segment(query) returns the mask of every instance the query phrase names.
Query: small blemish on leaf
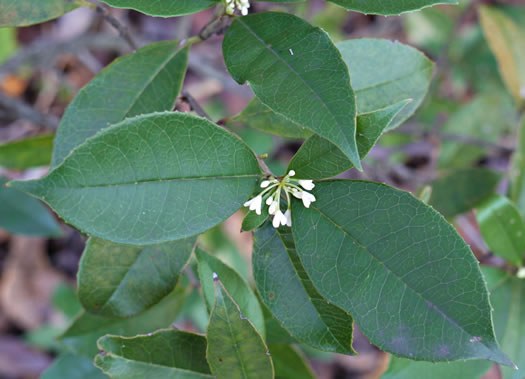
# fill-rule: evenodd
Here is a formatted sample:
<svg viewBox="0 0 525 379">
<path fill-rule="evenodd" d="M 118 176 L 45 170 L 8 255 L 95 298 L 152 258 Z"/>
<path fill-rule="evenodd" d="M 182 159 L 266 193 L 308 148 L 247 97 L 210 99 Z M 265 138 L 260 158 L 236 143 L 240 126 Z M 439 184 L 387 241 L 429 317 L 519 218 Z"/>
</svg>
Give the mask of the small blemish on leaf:
<svg viewBox="0 0 525 379">
<path fill-rule="evenodd" d="M 482 337 L 476 336 L 474 338 L 473 336 L 470 340 L 471 344 L 472 343 L 480 342 L 482 339 Z"/>
<path fill-rule="evenodd" d="M 272 292 L 269 293 L 269 298 L 272 299 L 275 297 L 275 294 Z"/>
</svg>

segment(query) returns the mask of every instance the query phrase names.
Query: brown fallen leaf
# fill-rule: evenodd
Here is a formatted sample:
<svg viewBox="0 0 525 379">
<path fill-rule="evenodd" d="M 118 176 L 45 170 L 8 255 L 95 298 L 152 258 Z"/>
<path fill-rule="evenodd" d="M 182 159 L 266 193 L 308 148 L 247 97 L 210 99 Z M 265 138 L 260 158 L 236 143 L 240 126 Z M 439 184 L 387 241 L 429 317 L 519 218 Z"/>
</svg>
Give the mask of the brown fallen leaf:
<svg viewBox="0 0 525 379">
<path fill-rule="evenodd" d="M 0 304 L 3 314 L 15 324 L 20 327 L 27 330 L 33 329 L 54 318 L 50 303 L 51 297 L 56 287 L 65 278 L 50 266 L 45 249 L 45 239 L 14 236 L 10 240 L 8 254 L 0 280 Z"/>
</svg>

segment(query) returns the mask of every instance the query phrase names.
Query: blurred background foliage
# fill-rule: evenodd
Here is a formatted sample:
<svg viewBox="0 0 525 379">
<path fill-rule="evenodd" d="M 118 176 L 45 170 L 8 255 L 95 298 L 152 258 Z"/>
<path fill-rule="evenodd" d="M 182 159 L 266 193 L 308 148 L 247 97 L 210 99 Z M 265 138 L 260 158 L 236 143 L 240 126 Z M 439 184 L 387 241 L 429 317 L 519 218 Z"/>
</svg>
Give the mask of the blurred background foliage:
<svg viewBox="0 0 525 379">
<path fill-rule="evenodd" d="M 288 9 L 327 31 L 335 42 L 362 37 L 392 39 L 417 47 L 437 64 L 432 83 L 423 104 L 415 115 L 397 129 L 384 136 L 363 162 L 364 173 L 351 170 L 341 177 L 384 182 L 419 195 L 425 186 L 433 188 L 424 197 L 458 228 L 480 261 L 488 265 L 504 268 L 505 262 L 491 251 L 484 240 L 472 209 L 494 192 L 511 193 L 523 215 L 524 209 L 519 180 L 521 173 L 519 158 L 523 148 L 520 144 L 519 121 L 523 116 L 525 92 L 525 6 L 521 0 L 460 0 L 459 6 L 439 6 L 400 16 L 385 17 L 346 12 L 334 5 L 319 0 L 298 4 L 254 4 L 255 9 Z M 208 321 L 208 313 L 195 278 L 197 270 L 193 263 L 180 284 L 170 297 L 138 318 L 100 325 L 100 334 L 94 335 L 70 328 L 62 335 L 74 318 L 91 317 L 94 324 L 100 321 L 83 313 L 75 295 L 75 276 L 86 237 L 61 222 L 46 208 L 34 199 L 0 185 L 0 372 L 0 378 L 36 378 L 51 365 L 43 378 L 96 378 L 104 376 L 89 363 L 95 352 L 84 347 L 100 335 L 117 330 L 124 336 L 148 331 L 169 317 L 175 327 L 204 332 Z M 42 176 L 50 162 L 53 136 L 63 111 L 77 92 L 116 57 L 130 52 L 128 44 L 95 12 L 82 7 L 52 22 L 21 28 L 0 28 L 0 184 L 9 179 L 27 179 Z M 246 86 L 240 87 L 226 74 L 221 53 L 221 37 L 215 37 L 192 50 L 184 89 L 200 103 L 211 118 L 235 131 L 259 154 L 268 154 L 266 161 L 274 173 L 283 173 L 289 160 L 301 145 L 302 140 L 265 133 L 265 127 L 273 121 L 264 115 L 241 113 L 253 96 Z M 372 347 L 357 330 L 354 345 L 360 355 L 352 357 L 323 353 L 301 346 L 320 378 L 380 378 L 388 366 L 389 356 Z M 198 32 L 210 17 L 210 11 L 172 19 L 151 18 L 133 11 L 112 9 L 111 14 L 128 28 L 140 45 L 160 40 L 185 38 Z M 251 233 L 239 233 L 243 215 L 241 211 L 223 224 L 205 233 L 200 240 L 202 246 L 233 267 L 245 279 L 250 281 Z M 474 361 L 452 372 L 438 371 L 441 376 L 501 378 L 499 367 Z M 412 366 L 407 360 L 394 361 L 384 378 L 429 377 L 432 366 Z M 270 316 L 266 321 L 269 338 L 286 344 L 291 339 Z M 189 111 L 189 104 L 181 96 L 175 109 Z M 61 365 L 52 364 L 58 355 Z M 511 68 L 510 59 L 518 64 Z"/>
</svg>

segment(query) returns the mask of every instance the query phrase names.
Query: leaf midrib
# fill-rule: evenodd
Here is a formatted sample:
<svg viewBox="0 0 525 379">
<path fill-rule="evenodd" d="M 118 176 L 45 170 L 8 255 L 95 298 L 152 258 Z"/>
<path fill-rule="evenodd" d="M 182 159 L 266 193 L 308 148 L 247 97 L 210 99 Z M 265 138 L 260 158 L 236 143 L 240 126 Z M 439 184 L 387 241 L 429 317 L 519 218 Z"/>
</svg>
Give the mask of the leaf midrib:
<svg viewBox="0 0 525 379">
<path fill-rule="evenodd" d="M 211 180 L 236 179 L 243 178 L 258 178 L 261 176 L 258 174 L 248 174 L 244 175 L 215 176 L 190 177 L 174 178 L 148 179 L 126 182 L 110 184 L 100 184 L 86 185 L 68 186 L 67 189 L 82 189 L 99 188 L 103 188 L 125 186 L 134 186 L 142 184 L 165 182 L 192 181 L 196 181 L 200 180 L 204 181 Z"/>
<path fill-rule="evenodd" d="M 312 88 L 308 82 L 285 60 L 272 48 L 264 42 L 264 40 L 260 37 L 247 25 L 240 19 L 237 20 L 241 25 L 245 27 L 247 31 L 251 34 L 269 51 L 278 58 L 279 62 L 280 61 L 289 68 L 291 72 L 295 74 L 311 91 L 317 98 L 326 110 L 331 117 L 335 122 L 346 141 L 350 146 L 354 145 L 348 139 L 344 131 L 344 129 L 323 99 L 317 92 L 314 88 Z M 286 115 L 281 115 L 288 119 L 289 119 Z M 354 130 L 355 128 L 355 116 L 354 118 Z M 311 128 L 307 127 L 309 130 L 313 130 Z M 349 83 L 350 86 L 350 80 Z"/>
<path fill-rule="evenodd" d="M 415 289 L 410 286 L 399 276 L 394 272 L 388 266 L 372 253 L 370 249 L 349 232 L 339 225 L 333 220 L 325 213 L 315 206 L 311 205 L 312 209 L 315 209 L 322 216 L 334 225 L 338 229 L 342 231 L 345 235 L 349 237 L 354 241 L 365 251 L 378 263 L 384 267 L 390 274 L 407 288 L 423 300 L 426 304 L 430 304 L 432 309 L 437 311 L 444 318 L 448 321 L 455 327 L 460 330 L 468 336 L 475 336 L 469 332 L 459 325 L 453 318 L 448 315 L 442 310 L 435 305 L 432 301 L 428 300 L 420 293 Z M 492 349 L 486 345 L 485 340 L 482 340 L 481 343 L 484 346 L 492 353 Z"/>
</svg>

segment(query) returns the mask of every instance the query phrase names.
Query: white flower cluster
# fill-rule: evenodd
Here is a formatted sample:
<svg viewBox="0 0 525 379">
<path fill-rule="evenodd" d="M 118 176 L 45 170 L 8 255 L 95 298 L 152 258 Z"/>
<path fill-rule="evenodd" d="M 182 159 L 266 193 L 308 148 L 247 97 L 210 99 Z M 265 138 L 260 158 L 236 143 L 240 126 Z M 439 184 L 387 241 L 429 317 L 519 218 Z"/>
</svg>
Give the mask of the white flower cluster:
<svg viewBox="0 0 525 379">
<path fill-rule="evenodd" d="M 248 14 L 248 10 L 250 6 L 249 0 L 225 0 L 226 4 L 226 13 L 230 15 L 234 14 L 235 10 L 238 9 L 244 17 Z"/>
<path fill-rule="evenodd" d="M 297 198 L 302 200 L 304 207 L 309 208 L 311 203 L 317 200 L 314 195 L 306 191 L 312 190 L 315 186 L 312 180 L 292 179 L 295 174 L 295 170 L 290 170 L 286 176 L 282 180 L 272 177 L 262 182 L 260 187 L 264 189 L 260 194 L 245 203 L 244 206 L 249 208 L 250 210 L 255 211 L 257 215 L 261 215 L 262 206 L 263 200 L 269 207 L 269 214 L 273 216 L 273 223 L 274 228 L 285 225 L 289 227 L 292 225 L 291 214 L 291 201 L 290 194 Z M 287 210 L 283 213 L 280 208 L 281 192 L 285 194 L 288 206 Z"/>
</svg>

